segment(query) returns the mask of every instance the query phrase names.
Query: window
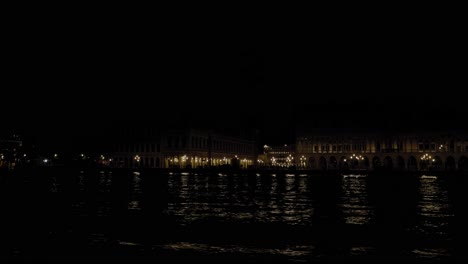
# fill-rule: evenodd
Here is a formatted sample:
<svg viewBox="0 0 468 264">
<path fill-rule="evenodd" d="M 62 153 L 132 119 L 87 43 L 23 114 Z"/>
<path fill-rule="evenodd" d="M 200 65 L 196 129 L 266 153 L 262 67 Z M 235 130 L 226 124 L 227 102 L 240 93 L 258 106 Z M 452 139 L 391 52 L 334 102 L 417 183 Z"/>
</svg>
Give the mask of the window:
<svg viewBox="0 0 468 264">
<path fill-rule="evenodd" d="M 435 151 L 436 147 L 435 143 L 431 143 L 431 145 L 430 149 L 433 151 Z"/>
<path fill-rule="evenodd" d="M 316 144 L 314 147 L 314 152 L 318 152 L 318 146 Z"/>
<path fill-rule="evenodd" d="M 335 152 L 337 151 L 337 146 L 335 145 L 332 146 L 332 151 Z"/>
<path fill-rule="evenodd" d="M 338 146 L 338 152 L 341 152 L 342 150 L 342 146 Z"/>
<path fill-rule="evenodd" d="M 461 152 L 461 146 L 457 146 L 456 148 L 456 152 Z"/>
<path fill-rule="evenodd" d="M 151 152 L 155 152 L 155 144 L 151 144 Z"/>
<path fill-rule="evenodd" d="M 419 151 L 423 151 L 424 149 L 424 144 L 420 143 L 419 146 L 418 150 L 419 148 Z"/>
</svg>

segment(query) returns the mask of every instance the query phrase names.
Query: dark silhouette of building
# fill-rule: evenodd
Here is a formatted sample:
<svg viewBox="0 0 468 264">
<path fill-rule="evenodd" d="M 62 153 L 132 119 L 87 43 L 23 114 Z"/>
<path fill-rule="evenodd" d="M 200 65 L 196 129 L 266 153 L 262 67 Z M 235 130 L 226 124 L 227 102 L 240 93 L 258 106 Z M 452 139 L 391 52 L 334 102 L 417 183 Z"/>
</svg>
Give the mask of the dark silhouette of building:
<svg viewBox="0 0 468 264">
<path fill-rule="evenodd" d="M 139 167 L 162 168 L 194 168 L 229 165 L 236 165 L 242 168 L 246 168 L 253 165 L 256 160 L 256 142 L 252 139 L 242 137 L 228 136 L 211 130 L 180 128 L 167 129 L 153 128 L 138 128 L 134 129 L 125 129 L 122 136 L 113 145 L 113 150 L 106 155 L 111 159 L 110 166 L 121 167 Z"/>
</svg>

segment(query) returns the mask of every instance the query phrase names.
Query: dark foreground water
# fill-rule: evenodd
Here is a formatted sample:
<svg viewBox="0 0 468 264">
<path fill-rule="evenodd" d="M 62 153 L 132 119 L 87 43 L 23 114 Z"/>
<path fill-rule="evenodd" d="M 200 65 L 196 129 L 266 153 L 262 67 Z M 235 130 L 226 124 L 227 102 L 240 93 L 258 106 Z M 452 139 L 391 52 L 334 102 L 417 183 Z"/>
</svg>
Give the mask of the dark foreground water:
<svg viewBox="0 0 468 264">
<path fill-rule="evenodd" d="M 427 262 L 438 261 L 466 260 L 468 255 L 468 230 L 466 181 L 464 175 L 414 175 L 385 174 L 344 176 L 339 174 L 313 175 L 299 174 L 201 174 L 119 171 L 44 169 L 3 174 L 1 180 L 1 237 L 0 260 L 44 259 L 61 261 L 68 260 L 155 260 L 192 261 L 201 259 L 207 261 L 289 261 L 294 262 L 354 260 L 406 260 Z"/>
</svg>

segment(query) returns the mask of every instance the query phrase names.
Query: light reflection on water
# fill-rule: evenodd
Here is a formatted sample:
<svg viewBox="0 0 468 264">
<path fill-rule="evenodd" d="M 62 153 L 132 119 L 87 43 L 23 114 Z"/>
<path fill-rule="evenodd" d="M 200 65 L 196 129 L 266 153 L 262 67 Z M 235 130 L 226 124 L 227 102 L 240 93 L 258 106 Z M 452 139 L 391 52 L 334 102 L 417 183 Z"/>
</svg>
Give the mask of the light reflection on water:
<svg viewBox="0 0 468 264">
<path fill-rule="evenodd" d="M 169 208 L 180 220 L 185 225 L 207 218 L 211 219 L 216 218 L 220 221 L 227 221 L 256 223 L 279 223 L 290 226 L 311 226 L 315 224 L 317 206 L 323 213 L 323 198 L 315 197 L 312 192 L 316 191 L 309 175 L 275 175 L 266 180 L 264 175 L 254 175 L 234 177 L 230 176 L 216 177 L 209 182 L 209 178 L 205 177 L 190 179 L 191 176 L 179 176 L 182 187 L 170 183 L 169 193 L 174 197 L 175 201 L 169 203 Z M 432 241 L 435 235 L 442 239 L 447 239 L 446 226 L 450 224 L 450 219 L 453 215 L 447 195 L 447 190 L 440 185 L 438 179 L 433 177 L 424 177 L 419 179 L 419 189 L 415 189 L 419 194 L 419 201 L 415 210 L 417 221 L 412 228 L 424 236 L 430 236 Z M 337 221 L 352 226 L 375 226 L 377 221 L 374 206 L 369 202 L 367 178 L 362 174 L 355 177 L 344 177 L 337 183 L 341 186 L 335 194 L 329 196 L 337 199 L 336 209 Z M 440 248 L 427 248 L 417 247 L 407 253 L 423 258 L 430 256 L 436 258 L 450 256 L 449 250 Z M 373 254 L 378 251 L 375 246 L 357 245 L 348 249 L 349 255 L 354 256 Z M 391 201 L 392 197 L 384 197 L 391 208 L 396 204 Z"/>
<path fill-rule="evenodd" d="M 180 217 L 185 224 L 205 218 L 218 218 L 222 220 L 227 217 L 230 221 L 279 222 L 290 224 L 306 224 L 310 221 L 313 211 L 311 196 L 307 193 L 306 178 L 290 176 L 283 178 L 276 177 L 262 183 L 261 176 L 252 175 L 235 177 L 229 176 L 209 176 L 177 175 L 169 178 L 169 193 L 174 199 L 168 203 L 169 210 L 175 215 Z"/>
<path fill-rule="evenodd" d="M 140 211 L 141 210 L 140 201 L 142 192 L 141 185 L 141 181 L 140 174 L 133 173 L 131 176 L 131 180 L 130 182 L 132 191 L 127 206 L 128 210 L 136 211 Z"/>
<path fill-rule="evenodd" d="M 314 246 L 288 246 L 284 248 L 273 249 L 269 248 L 261 248 L 243 247 L 236 245 L 230 245 L 218 246 L 207 244 L 199 243 L 181 242 L 177 242 L 177 243 L 161 246 L 161 248 L 177 251 L 195 251 L 202 252 L 206 254 L 217 254 L 221 253 L 240 254 L 255 255 L 259 254 L 264 255 L 281 255 L 289 257 L 293 260 L 298 257 L 302 257 L 310 255 L 310 253 L 314 248 Z"/>
<path fill-rule="evenodd" d="M 341 185 L 342 189 L 341 198 L 341 204 L 340 204 L 344 220 L 346 224 L 350 224 L 361 225 L 369 224 L 373 217 L 374 212 L 367 199 L 367 187 L 366 178 L 362 177 L 344 177 Z"/>
<path fill-rule="evenodd" d="M 417 208 L 418 222 L 415 227 L 416 233 L 422 236 L 430 236 L 431 240 L 436 240 L 445 242 L 453 240 L 451 236 L 449 229 L 454 217 L 453 209 L 448 196 L 448 191 L 444 184 L 444 182 L 436 176 L 428 175 L 430 176 L 423 175 L 420 179 L 419 196 L 420 196 Z M 415 249 L 412 253 L 417 255 L 422 258 L 436 258 L 450 256 L 450 249 L 445 248 L 435 245 L 426 245 L 423 247 Z"/>
<path fill-rule="evenodd" d="M 178 233 L 165 242 L 152 242 L 152 237 L 144 238 L 156 248 L 175 251 L 188 250 L 212 254 L 224 253 L 235 254 L 284 256 L 296 260 L 304 260 L 319 256 L 364 256 L 380 254 L 382 245 L 375 241 L 374 231 L 380 232 L 389 226 L 400 232 L 401 244 L 408 242 L 408 247 L 402 249 L 406 254 L 420 258 L 442 258 L 453 255 L 452 249 L 445 245 L 454 238 L 450 230 L 454 216 L 452 205 L 444 179 L 436 177 L 419 177 L 415 188 L 409 190 L 415 194 L 414 206 L 408 193 L 384 191 L 395 186 L 406 186 L 406 182 L 380 181 L 377 174 L 374 179 L 381 183 L 371 185 L 368 177 L 336 177 L 328 175 L 282 174 L 207 174 L 172 173 L 167 175 L 166 192 L 156 189 L 154 181 L 146 184 L 142 174 L 131 173 L 117 181 L 118 175 L 99 171 L 94 175 L 84 172 L 77 172 L 68 183 L 59 177 L 48 177 L 49 192 L 56 194 L 70 193 L 68 206 L 73 216 L 94 217 L 111 217 L 115 219 L 146 216 L 159 198 L 167 199 L 165 212 Z M 88 237 L 90 246 L 109 243 L 114 238 L 121 247 L 141 245 L 140 239 L 129 236 L 122 238 L 126 222 L 114 229 L 111 240 L 107 232 L 94 229 Z M 142 230 L 139 236 L 153 236 L 150 229 L 155 228 L 151 219 L 146 222 L 138 218 L 134 227 L 140 225 Z M 399 227 L 399 221 L 407 219 L 408 226 Z M 409 204 L 403 213 L 400 209 L 401 205 Z M 208 238 L 208 234 L 212 229 L 216 233 Z M 226 230 L 226 234 L 222 233 L 223 228 L 240 230 Z M 150 177 L 161 177 L 164 175 L 150 175 Z M 139 232 L 131 229 L 130 234 Z M 234 238 L 237 232 L 241 238 Z M 250 239 L 257 242 L 248 243 Z"/>
</svg>

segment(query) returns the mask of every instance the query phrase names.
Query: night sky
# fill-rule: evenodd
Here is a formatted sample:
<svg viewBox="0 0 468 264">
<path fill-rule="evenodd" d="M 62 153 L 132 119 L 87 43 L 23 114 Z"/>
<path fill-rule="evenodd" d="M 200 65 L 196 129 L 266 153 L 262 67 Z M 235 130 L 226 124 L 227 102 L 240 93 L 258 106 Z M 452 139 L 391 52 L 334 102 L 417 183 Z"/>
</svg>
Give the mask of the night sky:
<svg viewBox="0 0 468 264">
<path fill-rule="evenodd" d="M 65 28 L 36 28 L 30 25 L 22 31 L 14 30 L 8 39 L 2 57 L 5 79 L 2 91 L 3 131 L 17 131 L 51 149 L 70 148 L 74 142 L 101 132 L 119 122 L 158 122 L 162 120 L 176 120 L 205 127 L 222 128 L 258 128 L 265 143 L 291 142 L 297 126 L 342 128 L 347 127 L 434 129 L 442 125 L 452 128 L 466 128 L 466 100 L 463 94 L 466 87 L 466 42 L 461 35 L 441 28 L 396 30 L 382 29 L 297 32 L 303 34 L 273 35 L 264 38 L 262 34 L 228 36 L 187 28 L 181 31 L 169 30 L 156 30 L 153 34 L 133 28 L 82 28 L 78 25 Z"/>
</svg>

